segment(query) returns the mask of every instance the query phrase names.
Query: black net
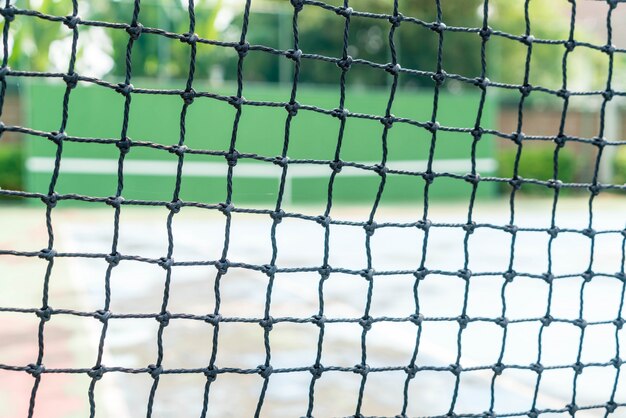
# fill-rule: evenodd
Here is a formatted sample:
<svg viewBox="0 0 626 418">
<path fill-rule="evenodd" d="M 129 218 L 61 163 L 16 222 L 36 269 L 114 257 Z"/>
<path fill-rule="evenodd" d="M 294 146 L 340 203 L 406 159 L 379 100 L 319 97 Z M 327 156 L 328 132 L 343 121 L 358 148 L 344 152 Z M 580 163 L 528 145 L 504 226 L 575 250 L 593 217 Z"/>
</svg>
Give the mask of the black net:
<svg viewBox="0 0 626 418">
<path fill-rule="evenodd" d="M 621 197 L 626 185 L 599 181 L 602 155 L 625 144 L 605 135 L 605 111 L 610 101 L 626 94 L 615 89 L 613 64 L 626 50 L 612 45 L 613 14 L 620 2 L 609 0 L 604 24 L 608 37 L 602 46 L 575 39 L 577 1 L 569 0 L 570 16 L 552 16 L 570 23 L 567 39 L 541 39 L 534 37 L 528 0 L 518 2 L 525 8 L 524 31 L 520 36 L 490 28 L 489 1 L 485 0 L 478 12 L 483 22 L 478 28 L 447 25 L 440 0 L 434 0 L 435 21 L 401 14 L 397 0 L 390 2 L 386 14 L 359 9 L 359 3 L 334 5 L 314 0 L 291 0 L 291 47 L 285 50 L 247 43 L 251 0 L 244 4 L 239 42 L 209 40 L 196 35 L 194 1 L 188 1 L 188 33 L 175 33 L 141 24 L 140 0 L 135 0 L 132 14 L 122 21 L 108 22 L 81 19 L 78 0 L 69 16 L 51 15 L 7 1 L 0 11 L 4 19 L 0 109 L 4 102 L 8 82 L 28 78 L 55 78 L 67 83 L 61 104 L 50 104 L 51 111 L 62 110 L 62 122 L 55 133 L 3 123 L 2 133 L 19 133 L 55 144 L 54 166 L 47 193 L 0 189 L 0 195 L 44 202 L 48 245 L 39 251 L 0 250 L 2 256 L 41 258 L 47 265 L 42 287 L 42 306 L 29 308 L 0 307 L 0 312 L 38 316 L 38 354 L 31 364 L 0 364 L 0 370 L 26 373 L 32 376 L 28 417 L 38 413 L 39 383 L 49 374 L 84 374 L 91 381 L 85 389 L 91 416 L 96 416 L 98 383 L 106 374 L 145 374 L 153 378 L 147 404 L 147 417 L 159 411 L 153 408 L 163 376 L 175 374 L 206 375 L 203 400 L 193 415 L 207 416 L 218 399 L 210 397 L 224 375 L 258 375 L 261 383 L 254 415 L 261 415 L 267 391 L 277 374 L 305 373 L 308 377 L 308 407 L 300 413 L 312 417 L 316 412 L 316 385 L 330 373 L 358 374 L 360 382 L 353 416 L 368 415 L 362 404 L 369 378 L 374 374 L 403 373 L 402 402 L 388 416 L 408 416 L 412 401 L 409 391 L 414 380 L 428 371 L 451 375 L 455 378 L 442 416 L 542 416 L 554 413 L 577 415 L 591 410 L 593 416 L 622 415 L 626 409 L 626 400 L 619 396 L 618 386 L 622 364 L 619 342 L 624 323 L 623 306 L 625 281 L 624 262 L 626 232 L 621 224 L 609 229 L 594 229 L 594 203 L 600 194 L 612 193 Z M 110 197 L 56 192 L 65 144 L 106 144 L 119 149 L 117 191 Z M 113 241 L 109 253 L 68 253 L 55 250 L 54 207 L 61 201 L 80 201 L 96 206 L 111 206 L 113 213 Z M 70 59 L 65 73 L 37 72 L 8 66 L 14 22 L 29 19 L 40 25 L 66 25 L 73 33 Z M 132 64 L 133 47 L 146 33 L 179 41 L 189 46 L 188 76 L 184 90 L 134 88 Z M 103 279 L 106 297 L 100 310 L 88 312 L 57 308 L 49 305 L 49 287 L 55 261 L 61 258 L 103 259 L 109 264 Z M 46 323 L 57 316 L 93 317 L 99 324 L 99 344 L 95 363 L 89 368 L 45 368 Z M 72 92 L 78 83 L 90 83 L 124 96 L 123 121 L 119 138 L 77 137 L 65 130 L 72 113 Z M 165 281 L 160 312 L 135 314 L 111 311 L 111 276 L 116 267 L 127 261 L 155 264 L 164 269 Z M 176 155 L 177 165 L 175 186 L 168 201 L 124 199 L 125 158 L 136 148 L 149 148 Z M 217 259 L 175 261 L 173 219 L 188 206 L 222 213 L 226 219 L 221 256 Z M 127 35 L 124 82 L 117 84 L 75 72 L 78 39 L 84 27 L 104 27 Z M 158 321 L 157 356 L 155 362 L 137 369 L 102 364 L 109 323 L 133 318 L 153 318 Z M 173 146 L 131 139 L 128 134 L 132 98 L 138 95 L 181 96 L 179 140 Z M 167 253 L 160 259 L 118 252 L 120 213 L 128 206 L 159 206 L 167 209 Z M 209 363 L 199 369 L 170 369 L 164 362 L 164 334 L 171 320 L 206 322 L 213 336 Z M 269 54 L 290 63 L 293 72 L 290 99 L 285 102 L 245 100 L 243 69 L 250 51 Z M 249 106 L 286 109 L 282 152 L 277 157 L 237 152 L 239 119 Z M 236 110 L 228 149 L 193 149 L 185 145 L 187 111 L 190 106 L 203 106 L 203 100 L 226 102 Z M 215 311 L 204 315 L 168 311 L 172 270 L 180 266 L 214 266 Z M 317 267 L 284 267 L 277 263 L 279 248 L 276 237 L 282 221 L 290 217 L 317 224 L 324 230 L 323 258 Z M 319 273 L 319 311 L 313 317 L 272 317 L 272 294 L 276 274 L 308 272 Z M 224 277 L 236 269 L 259 271 L 267 276 L 263 317 L 225 317 L 220 312 L 220 285 Z M 378 189 L 367 217 L 359 222 L 331 218 L 335 181 L 346 166 L 379 175 Z M 295 165 L 328 166 L 327 200 L 323 213 L 316 216 L 282 210 L 288 170 Z M 227 167 L 225 201 L 183 201 L 179 199 L 186 155 L 224 156 Z M 268 210 L 237 204 L 233 199 L 233 182 L 238 162 L 245 160 L 279 166 L 281 173 L 275 208 Z M 238 212 L 271 218 L 271 259 L 261 266 L 229 259 L 231 217 Z M 338 125 L 334 159 L 289 159 L 291 123 L 304 111 L 327 116 L 327 123 Z M 265 361 L 256 368 L 220 367 L 218 360 L 220 326 L 236 323 L 258 323 L 263 329 Z M 373 270 L 371 238 L 384 228 L 418 228 L 423 248 L 413 270 Z M 237 54 L 236 95 L 228 96 L 194 89 L 197 50 L 203 44 L 232 50 Z M 316 355 L 310 362 L 285 369 L 272 366 L 272 328 L 279 323 L 309 323 L 318 327 Z M 411 223 L 375 221 L 388 179 L 392 176 L 412 176 L 423 181 L 423 202 L 421 219 Z M 368 333 L 373 326 L 392 322 L 414 324 L 414 349 L 408 362 L 391 366 L 368 365 Z M 300 50 L 299 25 L 307 8 L 341 17 L 344 26 L 341 56 L 325 56 Z M 347 82 L 352 68 L 367 67 L 386 75 L 389 95 L 384 114 L 353 113 L 345 107 Z M 412 125 L 429 133 L 430 143 L 425 170 L 398 170 L 387 167 L 388 132 L 399 124 Z M 298 102 L 299 75 L 304 62 L 323 61 L 336 64 L 339 101 L 334 109 Z M 365 307 L 360 318 L 325 317 L 325 283 L 335 274 L 361 276 L 367 283 Z M 464 301 L 456 317 L 431 317 L 421 314 L 420 282 L 432 275 L 457 277 L 464 282 Z M 403 317 L 373 317 L 370 310 L 376 282 L 392 275 L 413 276 L 414 313 Z M 429 215 L 429 195 L 432 185 L 444 177 L 471 187 L 465 223 L 431 222 Z M 438 123 L 441 85 L 454 80 L 480 93 L 480 102 L 473 126 L 453 127 Z M 355 119 L 380 121 L 382 158 L 378 164 L 369 165 L 342 159 L 345 126 Z M 508 267 L 503 271 L 469 271 L 471 235 L 482 228 L 510 233 Z M 431 30 L 437 35 L 437 50 L 430 58 L 435 65 L 434 71 L 402 67 L 394 39 L 399 27 L 413 25 Z M 506 289 L 517 277 L 543 280 L 550 292 L 544 316 L 508 320 Z M 432 114 L 428 121 L 396 117 L 392 113 L 400 76 L 408 75 L 433 83 Z M 431 321 L 457 323 L 456 360 L 448 366 L 435 366 L 419 362 L 422 328 Z M 360 358 L 355 358 L 353 368 L 321 363 L 326 327 L 334 323 L 351 323 L 361 325 Z M 604 89 L 578 92 L 568 88 L 568 56 L 580 48 L 601 52 L 608 63 Z M 350 23 L 356 18 L 387 25 L 388 63 L 350 57 Z M 469 324 L 479 322 L 499 325 L 499 356 L 489 364 L 465 368 L 462 353 L 464 333 Z M 480 73 L 474 78 L 446 72 L 442 63 L 445 37 L 450 34 L 480 37 Z M 331 229 L 335 224 L 363 229 L 366 263 L 361 270 L 329 265 Z M 601 276 L 621 283 L 621 298 L 612 320 L 588 321 L 582 316 L 586 285 Z M 465 175 L 433 170 L 438 136 L 443 132 L 465 133 L 471 142 L 471 171 Z M 525 48 L 525 61 L 504 64 L 524 69 L 520 85 L 490 81 L 486 53 L 489 42 L 497 38 Z M 552 96 L 561 103 L 559 129 L 552 135 L 524 135 L 524 110 L 530 94 L 538 92 Z M 531 398 L 526 408 L 504 414 L 496 409 L 498 378 L 511 369 L 535 372 Z M 553 197 L 549 228 L 534 228 L 516 224 L 516 197 L 523 185 L 546 189 Z M 428 268 L 429 236 L 437 228 L 452 228 L 463 232 L 464 264 L 445 270 Z M 570 326 L 579 334 L 576 362 L 551 366 L 542 365 L 543 331 L 554 322 Z M 481 176 L 477 169 L 476 147 L 487 134 L 510 144 L 516 150 L 511 177 Z M 578 274 L 553 274 L 552 243 L 564 234 L 583 236 L 590 242 L 588 268 Z M 548 266 L 543 275 L 513 270 L 518 234 L 529 231 L 548 233 Z M 478 187 L 491 182 L 507 187 L 510 216 L 506 224 L 476 223 L 473 215 Z M 485 276 L 501 281 L 501 315 L 496 317 L 470 317 L 466 311 L 472 279 Z M 482 127 L 483 109 L 492 93 L 511 91 L 517 96 L 517 128 L 512 134 Z M 559 180 L 559 156 L 564 147 L 577 142 L 595 150 L 591 182 L 564 182 Z M 599 131 L 592 137 L 569 136 L 565 128 L 571 99 L 599 97 Z M 457 405 L 460 384 L 468 372 L 490 371 L 490 404 L 484 413 L 463 411 Z M 552 48 L 552 54 L 562 55 L 562 84 L 557 90 L 529 83 L 533 49 L 539 46 Z M 524 342 L 528 347 L 538 347 L 538 356 L 533 364 L 512 364 L 505 362 L 508 329 L 515 323 L 537 324 L 538 340 Z M 519 166 L 525 143 L 553 143 L 552 179 L 542 180 L 520 177 Z M 560 194 L 573 189 L 588 195 L 588 223 L 585 229 L 560 228 L 555 217 Z M 550 299 L 555 282 L 582 279 L 579 296 L 580 314 L 575 320 L 552 316 Z M 586 331 L 596 326 L 613 326 L 615 354 L 604 362 L 584 363 L 581 358 Z M 538 401 L 542 394 L 542 375 L 553 369 L 573 371 L 572 377 L 561 383 L 570 389 L 570 401 L 557 408 L 540 408 Z M 621 237 L 621 269 L 616 273 L 594 271 L 594 244 L 601 234 Z M 577 385 L 580 374 L 590 369 L 612 370 L 611 390 L 593 403 L 580 403 Z M 377 397 L 391 396 L 378 392 Z"/>
</svg>

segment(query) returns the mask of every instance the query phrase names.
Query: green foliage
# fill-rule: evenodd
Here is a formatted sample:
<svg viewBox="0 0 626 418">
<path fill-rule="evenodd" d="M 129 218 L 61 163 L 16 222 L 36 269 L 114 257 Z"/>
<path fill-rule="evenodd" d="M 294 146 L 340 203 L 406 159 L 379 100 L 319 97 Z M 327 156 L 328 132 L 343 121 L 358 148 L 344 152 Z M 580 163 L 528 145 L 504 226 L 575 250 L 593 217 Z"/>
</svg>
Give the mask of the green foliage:
<svg viewBox="0 0 626 418">
<path fill-rule="evenodd" d="M 626 150 L 624 147 L 620 147 L 615 157 L 614 162 L 614 177 L 615 175 L 614 182 L 616 184 L 626 184 Z"/>
<path fill-rule="evenodd" d="M 23 172 L 24 168 L 22 147 L 17 143 L 12 142 L 8 143 L 0 142 L 0 174 L 0 189 L 17 190 L 24 190 L 23 185 Z"/>
<path fill-rule="evenodd" d="M 552 179 L 554 175 L 554 146 L 546 144 L 534 144 L 527 146 L 523 146 L 519 162 L 518 171 L 519 176 L 526 179 L 534 179 L 544 181 Z M 577 173 L 580 167 L 578 167 L 574 152 L 566 148 L 562 148 L 559 152 L 558 159 L 558 180 L 567 183 L 574 182 Z M 517 153 L 517 147 L 509 147 L 511 148 L 500 149 L 497 153 L 498 167 L 497 176 L 503 178 L 512 178 L 514 165 Z M 522 193 L 535 194 L 550 194 L 553 192 L 544 186 L 537 186 L 524 184 L 521 189 Z M 511 190 L 509 184 L 501 183 L 501 191 L 507 194 Z"/>
</svg>

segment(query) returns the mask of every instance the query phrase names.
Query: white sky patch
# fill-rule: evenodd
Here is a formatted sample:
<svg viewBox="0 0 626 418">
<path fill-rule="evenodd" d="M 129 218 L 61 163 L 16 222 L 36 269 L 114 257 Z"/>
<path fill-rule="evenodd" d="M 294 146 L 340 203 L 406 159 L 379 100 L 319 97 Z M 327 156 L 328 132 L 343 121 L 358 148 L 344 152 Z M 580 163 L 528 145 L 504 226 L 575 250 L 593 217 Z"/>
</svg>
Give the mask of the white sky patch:
<svg viewBox="0 0 626 418">
<path fill-rule="evenodd" d="M 111 56 L 113 49 L 111 40 L 102 27 L 92 27 L 80 31 L 78 58 L 76 64 L 76 72 L 94 77 L 101 78 L 113 68 L 114 62 Z M 72 41 L 71 35 L 66 38 L 52 42 L 50 46 L 49 56 L 51 71 L 66 72 L 71 51 Z"/>
</svg>

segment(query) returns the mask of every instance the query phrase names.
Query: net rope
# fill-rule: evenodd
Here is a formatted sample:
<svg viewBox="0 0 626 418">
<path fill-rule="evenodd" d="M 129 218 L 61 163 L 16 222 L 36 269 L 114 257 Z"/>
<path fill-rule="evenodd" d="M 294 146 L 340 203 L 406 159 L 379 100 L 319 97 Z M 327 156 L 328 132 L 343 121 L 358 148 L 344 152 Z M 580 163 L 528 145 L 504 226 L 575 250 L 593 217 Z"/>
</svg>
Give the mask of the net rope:
<svg viewBox="0 0 626 418">
<path fill-rule="evenodd" d="M 13 132 L 51 141 L 57 148 L 47 194 L 15 190 L 0 190 L 1 195 L 41 200 L 46 207 L 47 247 L 39 251 L 0 250 L 0 255 L 41 258 L 48 264 L 42 286 L 42 306 L 33 309 L 0 307 L 0 312 L 34 314 L 39 318 L 37 359 L 29 365 L 0 364 L 0 370 L 21 371 L 33 376 L 28 416 L 35 414 L 41 377 L 49 373 L 80 373 L 91 378 L 87 392 L 91 417 L 97 416 L 95 394 L 100 379 L 107 373 L 149 374 L 153 379 L 147 406 L 147 417 L 152 416 L 161 376 L 169 374 L 205 374 L 206 380 L 200 416 L 205 418 L 210 410 L 209 394 L 222 374 L 258 374 L 263 381 L 254 416 L 260 416 L 272 375 L 283 373 L 310 372 L 306 417 L 314 416 L 316 382 L 326 373 L 346 372 L 361 375 L 354 417 L 363 417 L 363 400 L 368 378 L 372 373 L 406 372 L 401 409 L 388 414 L 406 418 L 410 402 L 409 389 L 414 378 L 425 370 L 453 374 L 455 381 L 448 412 L 441 417 L 466 416 L 500 417 L 495 408 L 495 389 L 499 376 L 507 369 L 536 371 L 533 398 L 527 409 L 505 415 L 537 417 L 549 413 L 568 413 L 574 416 L 580 411 L 595 410 L 606 416 L 624 414 L 626 404 L 615 400 L 623 361 L 618 339 L 625 323 L 623 308 L 625 287 L 626 228 L 594 230 L 594 201 L 601 192 L 625 192 L 626 185 L 599 182 L 599 170 L 603 152 L 609 147 L 624 146 L 625 142 L 605 137 L 605 115 L 607 104 L 616 96 L 626 96 L 626 92 L 613 90 L 613 58 L 626 53 L 626 49 L 612 46 L 612 15 L 619 1 L 609 0 L 606 19 L 607 38 L 604 46 L 574 39 L 577 1 L 572 0 L 568 39 L 538 39 L 533 36 L 528 0 L 524 0 L 525 30 L 520 36 L 492 29 L 489 25 L 489 0 L 483 1 L 481 27 L 446 26 L 440 0 L 433 0 L 436 4 L 436 21 L 429 22 L 399 13 L 398 0 L 393 1 L 390 15 L 352 9 L 347 0 L 340 7 L 313 0 L 292 0 L 292 49 L 282 50 L 247 43 L 251 0 L 245 2 L 239 42 L 229 42 L 206 39 L 195 34 L 195 1 L 188 0 L 189 32 L 175 33 L 141 25 L 140 0 L 135 0 L 130 22 L 109 22 L 80 19 L 78 0 L 72 0 L 72 14 L 60 17 L 17 7 L 7 0 L 0 11 L 4 18 L 2 65 L 0 69 L 0 110 L 4 104 L 8 80 L 33 77 L 62 79 L 66 86 L 61 105 L 62 117 L 58 131 L 46 132 L 20 126 L 0 125 L 0 132 Z M 9 38 L 15 18 L 54 22 L 67 26 L 74 34 L 66 73 L 40 72 L 9 68 Z M 67 142 L 107 144 L 119 148 L 116 192 L 112 197 L 55 193 L 62 161 L 63 147 Z M 79 201 L 112 206 L 114 211 L 113 236 L 110 253 L 72 253 L 55 251 L 54 209 L 59 201 Z M 152 34 L 183 42 L 189 46 L 189 71 L 184 90 L 135 88 L 132 84 L 132 47 L 143 34 Z M 101 310 L 90 312 L 53 308 L 49 303 L 50 278 L 56 260 L 60 258 L 104 259 L 109 263 L 104 278 L 105 299 Z M 55 315 L 92 317 L 102 323 L 96 361 L 92 368 L 45 368 L 45 324 Z M 120 138 L 79 137 L 66 133 L 72 92 L 79 82 L 93 84 L 118 92 L 125 98 Z M 159 265 L 166 273 L 160 312 L 132 314 L 111 312 L 111 274 L 117 265 L 128 260 Z M 138 146 L 173 153 L 178 161 L 174 191 L 170 201 L 124 199 L 124 166 L 126 155 Z M 173 219 L 186 206 L 221 212 L 226 220 L 221 256 L 218 260 L 174 261 Z M 101 27 L 128 32 L 124 83 L 116 84 L 75 72 L 78 39 L 81 27 Z M 159 322 L 155 363 L 140 368 L 108 367 L 101 363 L 110 321 L 134 318 L 153 318 Z M 118 253 L 120 214 L 125 206 L 158 206 L 167 208 L 167 254 L 158 259 Z M 170 145 L 131 139 L 127 134 L 133 95 L 177 95 L 182 98 L 178 143 Z M 163 335 L 171 319 L 203 321 L 212 326 L 212 345 L 209 365 L 193 369 L 171 369 L 164 367 Z M 253 101 L 244 98 L 243 68 L 248 51 L 259 51 L 292 61 L 293 73 L 289 102 Z M 185 146 L 187 109 L 204 98 L 228 103 L 236 110 L 228 150 L 194 149 Z M 207 316 L 168 312 L 172 269 L 178 266 L 214 266 L 217 271 L 214 282 L 215 310 Z M 282 108 L 286 110 L 282 153 L 277 157 L 237 152 L 238 125 L 242 114 L 248 106 Z M 289 159 L 290 127 L 299 112 L 314 112 L 338 119 L 338 132 L 334 160 Z M 282 267 L 276 263 L 279 250 L 276 236 L 282 219 L 295 218 L 317 223 L 324 229 L 324 253 L 319 267 Z M 224 317 L 220 312 L 220 282 L 231 269 L 249 269 L 268 275 L 263 318 Z M 332 219 L 333 187 L 344 166 L 377 173 L 381 179 L 368 218 L 361 222 Z M 223 156 L 228 166 L 224 203 L 182 201 L 179 197 L 186 154 Z M 330 167 L 326 208 L 318 217 L 282 210 L 289 166 L 311 164 Z M 233 177 L 239 160 L 253 160 L 281 167 L 281 176 L 274 210 L 235 206 L 233 199 Z M 319 272 L 318 313 L 311 317 L 271 317 L 272 293 L 276 273 Z M 221 368 L 216 362 L 219 346 L 220 323 L 258 323 L 264 330 L 265 361 L 256 368 Z M 414 270 L 373 270 L 371 236 L 383 228 L 418 228 L 424 237 L 419 264 Z M 233 212 L 271 216 L 271 259 L 263 266 L 228 260 Z M 272 368 L 271 334 L 274 323 L 314 323 L 319 329 L 314 363 L 290 368 Z M 415 346 L 408 364 L 385 367 L 368 366 L 368 332 L 374 323 L 411 322 L 415 325 Z M 193 90 L 198 43 L 232 49 L 238 54 L 235 96 Z M 303 8 L 317 8 L 345 19 L 341 58 L 308 53 L 299 49 L 298 21 Z M 389 175 L 412 176 L 423 179 L 423 214 L 419 222 L 374 222 Z M 388 103 L 383 115 L 355 113 L 346 109 L 346 80 L 352 66 L 366 66 L 390 74 Z M 394 170 L 387 166 L 387 134 L 396 124 L 408 124 L 428 130 L 431 139 L 425 171 Z M 298 102 L 298 81 L 303 61 L 320 60 L 338 65 L 339 102 L 333 110 Z M 461 278 L 465 282 L 462 311 L 457 317 L 435 318 L 421 315 L 419 286 L 426 277 L 434 274 Z M 324 284 L 335 273 L 362 276 L 367 282 L 367 301 L 361 318 L 326 318 Z M 369 314 L 376 280 L 383 275 L 414 275 L 414 313 L 406 317 L 374 317 Z M 435 72 L 401 67 L 393 36 L 400 25 L 416 25 L 434 31 L 438 37 Z M 472 185 L 465 223 L 440 223 L 429 221 L 429 189 L 438 178 L 449 178 Z M 445 80 L 456 80 L 480 91 L 480 100 L 473 127 L 442 126 L 438 121 L 439 95 Z M 381 163 L 371 165 L 341 160 L 345 126 L 353 117 L 381 122 Z M 390 61 L 383 64 L 349 56 L 349 30 L 352 17 L 389 22 L 388 41 Z M 511 236 L 507 271 L 469 271 L 469 242 L 473 232 L 480 228 L 504 231 Z M 357 323 L 361 325 L 361 359 L 352 368 L 321 364 L 325 327 L 328 323 Z M 434 84 L 431 118 L 424 121 L 395 117 L 392 112 L 400 74 L 431 78 Z M 523 44 L 526 49 L 523 84 L 508 84 L 488 80 L 487 43 L 495 36 Z M 458 322 L 455 363 L 445 367 L 418 364 L 423 323 L 430 321 Z M 545 281 L 549 289 L 546 313 L 544 317 L 507 320 L 507 288 L 517 276 Z M 568 89 L 568 57 L 578 47 L 604 52 L 609 63 L 604 90 L 576 91 Z M 494 363 L 475 367 L 463 367 L 462 344 L 464 331 L 470 322 L 494 323 L 502 328 L 499 356 Z M 445 34 L 451 32 L 481 36 L 480 75 L 475 78 L 445 72 L 442 64 Z M 360 270 L 329 266 L 331 225 L 343 225 L 364 228 L 367 266 Z M 524 135 L 523 116 L 527 99 L 532 92 L 543 92 L 563 100 L 558 132 L 554 135 Z M 620 304 L 613 320 L 587 322 L 583 316 L 586 284 L 596 277 L 612 278 L 622 283 Z M 439 131 L 464 133 L 472 137 L 470 172 L 464 175 L 432 170 Z M 513 142 L 516 152 L 511 178 L 481 177 L 476 166 L 476 147 L 486 134 Z M 463 231 L 464 265 L 459 271 L 428 269 L 429 233 L 433 228 L 453 228 Z M 516 195 L 525 183 L 552 190 L 553 197 L 549 228 L 531 228 L 516 225 Z M 551 366 L 542 365 L 543 330 L 555 321 L 579 328 L 578 354 L 576 363 Z M 558 275 L 552 273 L 552 242 L 563 232 L 587 236 L 590 245 L 588 268 L 579 274 Z M 510 217 L 507 225 L 474 222 L 473 213 L 479 184 L 487 182 L 508 184 Z M 512 134 L 482 127 L 483 113 L 489 90 L 519 91 L 517 128 Z M 559 182 L 559 152 L 571 142 L 589 144 L 597 149 L 591 183 Z M 549 233 L 547 271 L 542 275 L 513 270 L 518 233 L 528 231 Z M 501 297 L 502 308 L 500 317 L 469 317 L 467 313 L 469 291 L 473 276 L 491 276 L 502 278 Z M 490 408 L 482 414 L 467 414 L 457 408 L 460 381 L 465 372 L 491 369 Z M 537 361 L 529 365 L 504 363 L 508 325 L 522 322 L 539 324 Z M 601 97 L 599 130 L 593 139 L 568 135 L 564 129 L 572 96 Z M 562 82 L 560 90 L 529 84 L 533 45 L 550 45 L 562 51 Z M 523 179 L 518 173 L 523 147 L 529 140 L 554 143 L 552 180 Z M 537 403 L 544 371 L 568 368 L 574 370 L 570 403 L 558 409 L 539 409 Z M 585 229 L 559 228 L 555 219 L 560 193 L 567 188 L 588 191 L 588 223 Z M 615 325 L 616 356 L 609 361 L 584 364 L 581 359 L 586 329 L 599 325 Z M 597 404 L 578 404 L 577 378 L 587 368 L 615 368 L 613 390 Z M 577 319 L 556 318 L 550 314 L 553 282 L 576 277 L 584 279 L 580 292 L 580 313 Z M 594 243 L 600 234 L 623 235 L 620 272 L 594 272 Z"/>
</svg>

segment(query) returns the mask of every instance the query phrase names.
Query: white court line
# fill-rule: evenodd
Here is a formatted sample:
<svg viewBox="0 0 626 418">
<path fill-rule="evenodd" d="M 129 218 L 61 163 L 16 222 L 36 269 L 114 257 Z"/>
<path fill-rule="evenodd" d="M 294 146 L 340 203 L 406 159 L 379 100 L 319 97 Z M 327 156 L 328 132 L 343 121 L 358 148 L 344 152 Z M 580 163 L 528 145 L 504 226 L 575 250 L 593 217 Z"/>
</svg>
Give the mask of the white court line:
<svg viewBox="0 0 626 418">
<path fill-rule="evenodd" d="M 75 174 L 117 174 L 118 163 L 117 159 L 81 158 L 66 157 L 61 159 L 61 172 Z M 124 174 L 129 175 L 176 176 L 177 161 L 145 160 L 125 160 L 124 165 Z M 227 163 L 188 161 L 184 163 L 183 174 L 187 177 L 221 177 L 227 174 Z M 270 164 L 240 162 L 235 168 L 235 177 L 267 178 L 279 179 L 281 167 Z M 291 178 L 317 178 L 328 177 L 332 171 L 327 165 L 309 164 L 294 164 L 289 166 L 289 173 Z M 471 159 L 437 159 L 433 161 L 433 171 L 437 172 L 466 173 L 471 171 Z M 55 159 L 51 157 L 29 157 L 26 161 L 27 170 L 36 173 L 49 173 L 53 170 Z M 425 171 L 427 167 L 427 160 L 407 160 L 403 161 L 390 161 L 387 165 L 390 169 L 412 171 Z M 491 158 L 478 158 L 476 162 L 476 169 L 480 172 L 493 172 L 497 166 L 496 160 Z M 353 177 L 368 176 L 372 175 L 371 171 L 352 167 L 344 167 L 340 175 Z M 360 162 L 359 164 L 373 166 L 379 162 Z"/>
</svg>

